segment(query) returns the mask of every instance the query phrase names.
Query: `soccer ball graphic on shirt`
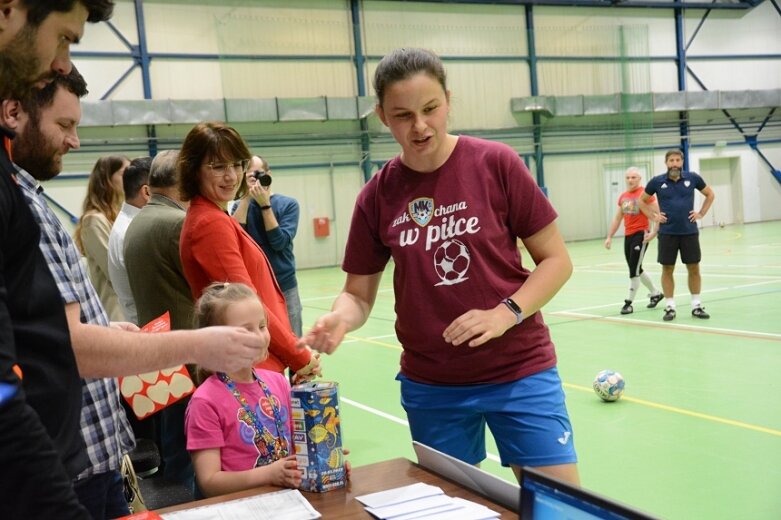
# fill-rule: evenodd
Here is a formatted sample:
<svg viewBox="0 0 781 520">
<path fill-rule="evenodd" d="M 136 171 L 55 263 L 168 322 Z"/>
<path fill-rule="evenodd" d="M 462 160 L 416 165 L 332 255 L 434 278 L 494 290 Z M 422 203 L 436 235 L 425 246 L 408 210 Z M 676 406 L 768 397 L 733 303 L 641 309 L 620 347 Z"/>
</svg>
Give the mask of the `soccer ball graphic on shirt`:
<svg viewBox="0 0 781 520">
<path fill-rule="evenodd" d="M 468 279 L 466 276 L 471 260 L 469 251 L 465 244 L 458 240 L 452 239 L 444 242 L 438 247 L 434 254 L 434 264 L 435 270 L 441 281 L 435 286 L 444 285 L 452 285 L 460 283 Z"/>
<path fill-rule="evenodd" d="M 609 402 L 615 401 L 619 399 L 623 393 L 625 386 L 625 381 L 620 373 L 609 369 L 603 370 L 597 374 L 593 382 L 593 388 L 596 394 L 603 400 Z"/>
</svg>

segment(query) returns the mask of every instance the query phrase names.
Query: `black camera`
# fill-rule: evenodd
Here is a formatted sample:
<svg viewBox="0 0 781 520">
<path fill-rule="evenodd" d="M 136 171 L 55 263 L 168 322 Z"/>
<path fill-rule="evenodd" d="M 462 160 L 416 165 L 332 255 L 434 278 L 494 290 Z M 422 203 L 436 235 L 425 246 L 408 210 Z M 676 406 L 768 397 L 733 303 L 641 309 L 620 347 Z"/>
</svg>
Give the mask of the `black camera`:
<svg viewBox="0 0 781 520">
<path fill-rule="evenodd" d="M 255 170 L 251 175 L 258 181 L 261 186 L 266 187 L 270 186 L 272 182 L 272 176 L 267 173 L 263 171 L 259 170 Z"/>
</svg>

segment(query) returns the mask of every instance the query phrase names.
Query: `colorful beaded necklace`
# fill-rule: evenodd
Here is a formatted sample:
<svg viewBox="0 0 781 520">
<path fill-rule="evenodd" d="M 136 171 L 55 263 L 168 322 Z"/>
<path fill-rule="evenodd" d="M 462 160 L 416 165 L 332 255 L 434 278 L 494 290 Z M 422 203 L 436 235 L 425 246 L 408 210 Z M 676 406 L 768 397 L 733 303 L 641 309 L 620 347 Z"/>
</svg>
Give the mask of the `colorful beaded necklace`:
<svg viewBox="0 0 781 520">
<path fill-rule="evenodd" d="M 238 389 L 234 381 L 225 373 L 220 372 L 216 374 L 241 405 L 244 411 L 253 424 L 255 445 L 261 450 L 256 466 L 264 466 L 289 455 L 288 443 L 284 433 L 284 427 L 280 415 L 279 409 L 267 385 L 253 370 L 252 372 L 253 378 L 259 385 L 265 395 L 272 410 L 277 432 L 276 437 L 263 425 L 258 416 Z M 265 446 L 265 450 L 261 449 Z"/>
</svg>

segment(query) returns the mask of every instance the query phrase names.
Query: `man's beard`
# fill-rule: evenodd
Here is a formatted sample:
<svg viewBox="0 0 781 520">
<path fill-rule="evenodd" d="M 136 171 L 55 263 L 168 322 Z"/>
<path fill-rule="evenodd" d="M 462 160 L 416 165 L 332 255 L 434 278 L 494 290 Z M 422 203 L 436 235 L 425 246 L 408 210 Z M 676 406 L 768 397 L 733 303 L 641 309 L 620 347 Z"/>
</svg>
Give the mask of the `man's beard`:
<svg viewBox="0 0 781 520">
<path fill-rule="evenodd" d="M 0 54 L 0 99 L 20 99 L 27 95 L 34 84 L 44 78 L 39 77 L 40 61 L 37 57 L 35 47 L 35 39 L 37 30 L 26 25 Z"/>
<path fill-rule="evenodd" d="M 40 130 L 39 121 L 31 118 L 25 128 L 23 133 L 19 134 L 13 142 L 13 161 L 36 179 L 40 181 L 46 181 L 58 175 L 62 169 L 55 159 L 58 151 L 48 142 Z"/>
<path fill-rule="evenodd" d="M 672 178 L 677 178 L 681 176 L 681 169 L 679 168 L 669 168 L 668 173 L 668 175 Z"/>
</svg>

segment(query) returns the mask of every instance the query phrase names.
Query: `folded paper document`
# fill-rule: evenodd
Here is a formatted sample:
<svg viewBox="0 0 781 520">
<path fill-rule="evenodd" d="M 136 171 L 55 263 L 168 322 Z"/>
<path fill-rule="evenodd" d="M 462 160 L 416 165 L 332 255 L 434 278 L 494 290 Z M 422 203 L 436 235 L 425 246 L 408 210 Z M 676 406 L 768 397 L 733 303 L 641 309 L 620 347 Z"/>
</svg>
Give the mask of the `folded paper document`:
<svg viewBox="0 0 781 520">
<path fill-rule="evenodd" d="M 480 504 L 456 497 L 446 496 L 441 488 L 423 483 L 418 483 L 410 485 L 356 497 L 356 499 L 364 505 L 367 512 L 380 520 L 416 520 L 420 519 L 435 520 L 478 520 L 498 518 L 500 514 Z"/>
</svg>

